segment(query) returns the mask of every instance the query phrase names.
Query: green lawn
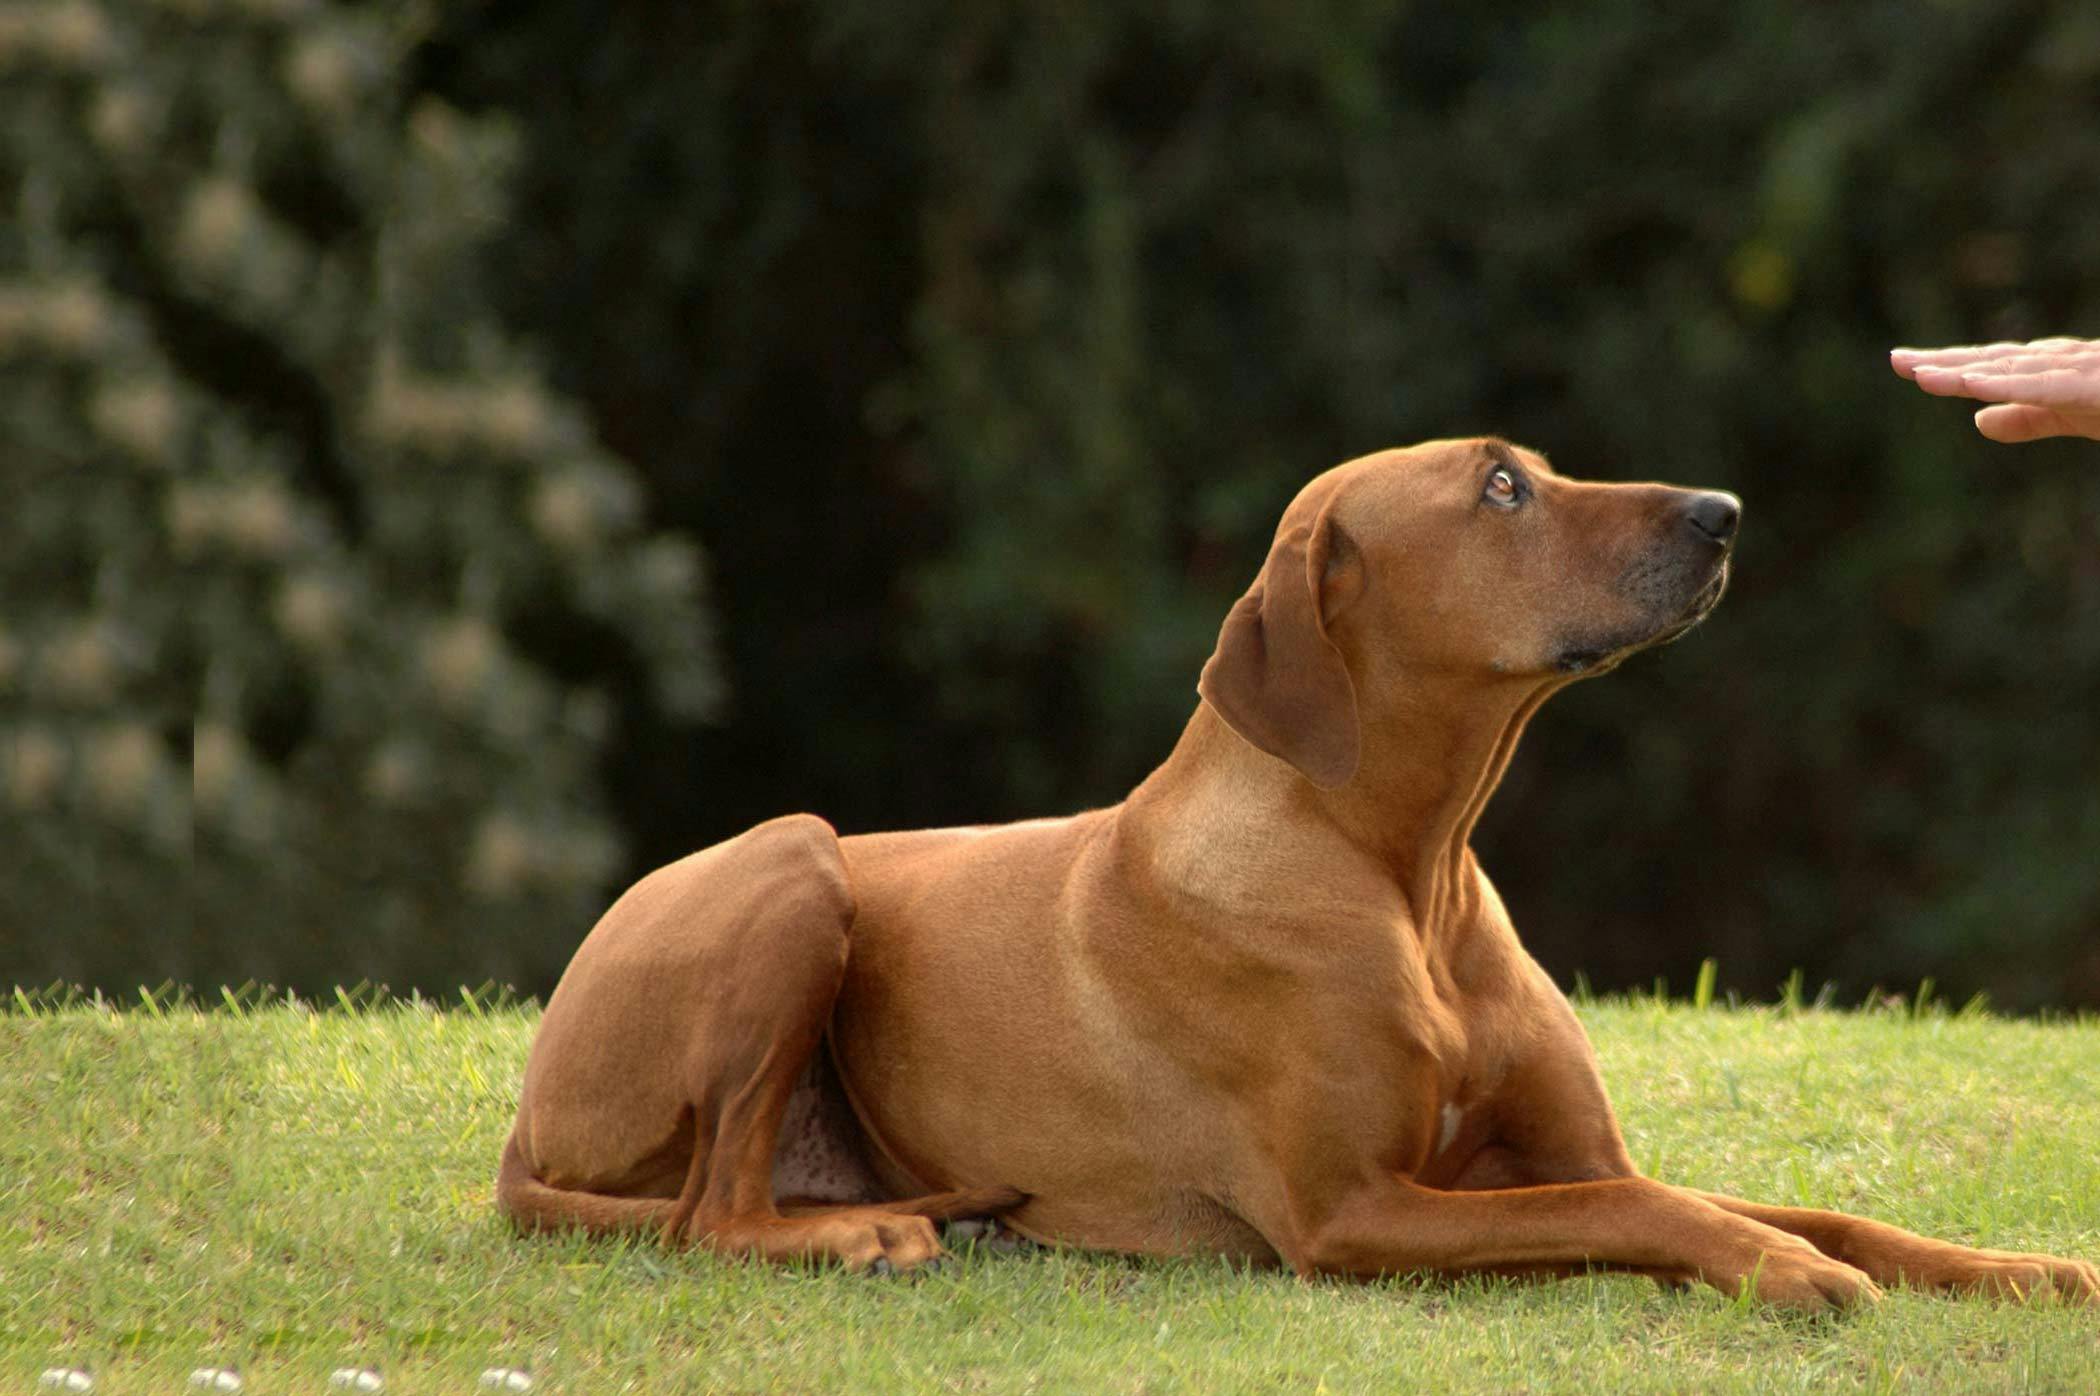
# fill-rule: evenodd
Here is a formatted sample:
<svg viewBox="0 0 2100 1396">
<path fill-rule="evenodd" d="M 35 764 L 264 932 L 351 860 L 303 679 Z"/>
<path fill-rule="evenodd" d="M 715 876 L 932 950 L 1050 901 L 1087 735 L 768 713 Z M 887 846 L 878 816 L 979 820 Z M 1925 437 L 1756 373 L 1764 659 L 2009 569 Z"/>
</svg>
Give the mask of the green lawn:
<svg viewBox="0 0 2100 1396">
<path fill-rule="evenodd" d="M 1135 1263 L 1063 1253 L 975 1254 L 920 1282 L 765 1270 L 635 1244 L 515 1239 L 492 1215 L 489 1186 L 536 1013 L 402 1007 L 363 1012 L 66 1010 L 0 1013 L 0 1391 L 31 1391 L 46 1366 L 88 1365 L 100 1392 L 180 1392 L 198 1365 L 238 1363 L 250 1392 L 326 1392 L 329 1371 L 352 1362 L 381 1368 L 388 1392 L 470 1392 L 490 1364 L 531 1366 L 540 1391 L 1335 1391 L 2038 1391 L 2100 1391 L 2100 1309 L 1946 1300 L 1902 1292 L 1847 1320 L 1802 1320 L 1613 1276 L 1552 1285 L 1313 1284 L 1206 1263 Z M 1639 1162 L 1656 1175 L 1774 1201 L 1838 1206 L 1976 1243 L 2100 1257 L 2100 1020 L 2047 1025 L 1985 1017 L 1709 1009 L 1635 1001 L 1584 1007 Z"/>
</svg>

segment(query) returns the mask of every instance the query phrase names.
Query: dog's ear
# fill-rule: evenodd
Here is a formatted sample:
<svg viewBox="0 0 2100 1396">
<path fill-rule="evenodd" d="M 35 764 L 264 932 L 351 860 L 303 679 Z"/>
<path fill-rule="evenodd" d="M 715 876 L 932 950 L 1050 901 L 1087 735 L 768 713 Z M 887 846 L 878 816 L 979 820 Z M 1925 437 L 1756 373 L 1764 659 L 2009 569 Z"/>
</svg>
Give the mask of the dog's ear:
<svg viewBox="0 0 2100 1396">
<path fill-rule="evenodd" d="M 1323 506 L 1310 523 L 1285 521 L 1255 582 L 1226 617 L 1215 650 L 1199 676 L 1198 693 L 1238 735 L 1262 751 L 1285 760 L 1320 787 L 1332 789 L 1350 781 L 1361 757 L 1359 723 L 1354 686 L 1343 656 L 1328 634 L 1323 602 L 1331 565 L 1338 571 L 1357 563 L 1353 546 Z"/>
</svg>

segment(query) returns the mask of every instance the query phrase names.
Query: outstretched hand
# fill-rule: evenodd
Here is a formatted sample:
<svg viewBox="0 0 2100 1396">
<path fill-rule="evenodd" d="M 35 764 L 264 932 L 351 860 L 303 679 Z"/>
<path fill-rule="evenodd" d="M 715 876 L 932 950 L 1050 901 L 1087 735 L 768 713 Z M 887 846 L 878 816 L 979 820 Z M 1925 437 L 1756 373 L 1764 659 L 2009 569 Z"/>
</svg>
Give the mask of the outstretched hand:
<svg viewBox="0 0 2100 1396">
<path fill-rule="evenodd" d="M 1893 370 L 1933 395 L 1970 398 L 1989 404 L 1975 413 L 1976 428 L 1987 438 L 2012 444 L 2056 436 L 2082 436 L 2100 440 L 2100 341 L 2060 337 L 2023 344 L 2010 342 L 1931 349 L 1898 348 L 1890 351 Z"/>
</svg>

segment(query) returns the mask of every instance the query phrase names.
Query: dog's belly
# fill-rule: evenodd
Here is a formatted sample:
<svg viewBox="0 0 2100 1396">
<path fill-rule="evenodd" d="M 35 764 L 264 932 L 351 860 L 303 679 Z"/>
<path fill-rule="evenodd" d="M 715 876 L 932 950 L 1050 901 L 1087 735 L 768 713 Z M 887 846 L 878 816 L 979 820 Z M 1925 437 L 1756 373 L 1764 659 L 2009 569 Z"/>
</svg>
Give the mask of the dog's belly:
<svg viewBox="0 0 2100 1396">
<path fill-rule="evenodd" d="M 772 1184 L 775 1201 L 859 1205 L 902 1194 L 887 1193 L 867 1162 L 864 1135 L 838 1085 L 828 1054 L 820 1049 L 790 1096 L 784 1114 L 774 1161 Z"/>
<path fill-rule="evenodd" d="M 1174 1255 L 1211 1254 L 1257 1264 L 1274 1264 L 1277 1255 L 1258 1232 L 1218 1200 L 1197 1189 L 1145 1187 L 1143 1170 L 1130 1168 L 1114 1179 L 1063 1179 L 1054 1172 L 1033 1174 L 1041 1191 L 1004 1223 L 1031 1240 L 1109 1250 Z M 827 1052 L 822 1053 L 798 1085 L 784 1116 L 773 1176 L 774 1196 L 779 1203 L 831 1203 L 855 1205 L 920 1194 L 951 1181 L 946 1174 L 936 1183 L 909 1174 L 874 1147 L 846 1097 Z M 1044 1141 L 1032 1131 L 1015 1141 L 1032 1154 Z"/>
<path fill-rule="evenodd" d="M 921 1029 L 930 1021 L 892 1003 L 884 1013 L 871 1013 L 873 994 L 853 992 L 851 973 L 834 1027 L 843 1092 L 859 1128 L 868 1166 L 884 1196 L 903 1196 L 960 1187 L 1006 1185 L 1028 1192 L 1029 1200 L 1006 1221 L 1029 1239 L 1132 1252 L 1179 1253 L 1224 1249 L 1236 1254 L 1248 1249 L 1225 1215 L 1170 1180 L 1173 1172 L 1146 1144 L 1115 1091 L 1088 1091 L 1093 1073 L 1069 1059 L 1050 1064 L 1031 1057 L 1024 1033 L 981 1032 L 970 1019 L 946 1024 L 954 1034 L 933 1039 Z"/>
</svg>

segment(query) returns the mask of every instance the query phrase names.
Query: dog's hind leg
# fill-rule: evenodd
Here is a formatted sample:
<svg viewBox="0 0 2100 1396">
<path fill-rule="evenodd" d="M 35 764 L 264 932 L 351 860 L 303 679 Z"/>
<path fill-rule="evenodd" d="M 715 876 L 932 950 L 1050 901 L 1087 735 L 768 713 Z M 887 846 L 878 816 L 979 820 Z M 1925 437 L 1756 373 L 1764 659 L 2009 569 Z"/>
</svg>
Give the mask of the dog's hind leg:
<svg viewBox="0 0 2100 1396">
<path fill-rule="evenodd" d="M 843 977 L 855 904 L 833 830 L 812 816 L 778 819 L 651 874 L 621 898 L 586 939 L 549 1003 L 528 1062 L 519 1116 L 498 1184 L 499 1206 L 523 1227 L 659 1228 L 666 1239 L 734 1254 L 838 1261 L 859 1268 L 910 1269 L 940 1255 L 931 1217 L 991 1213 L 1017 1204 L 1019 1195 L 1004 1187 L 852 1206 L 778 1207 L 772 1181 L 783 1116 L 823 1037 Z"/>
</svg>

